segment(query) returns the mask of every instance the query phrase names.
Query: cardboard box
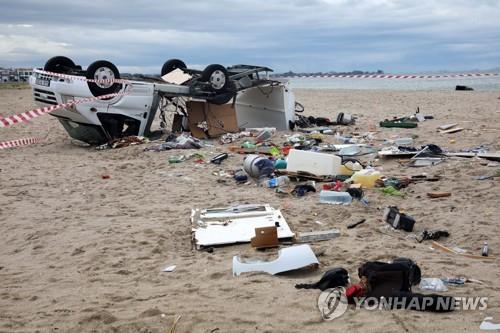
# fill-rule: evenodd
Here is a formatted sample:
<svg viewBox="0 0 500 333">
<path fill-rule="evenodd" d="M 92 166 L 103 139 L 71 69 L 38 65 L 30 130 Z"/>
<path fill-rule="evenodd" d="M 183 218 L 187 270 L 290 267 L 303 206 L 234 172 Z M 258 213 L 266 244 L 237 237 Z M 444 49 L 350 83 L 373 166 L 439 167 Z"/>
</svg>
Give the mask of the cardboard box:
<svg viewBox="0 0 500 333">
<path fill-rule="evenodd" d="M 237 124 L 236 112 L 232 104 L 217 105 L 206 102 L 196 101 L 190 101 L 186 103 L 188 118 L 189 130 L 194 137 L 202 139 L 209 137 L 216 137 L 226 133 L 232 133 L 240 131 Z M 200 124 L 204 129 L 199 126 Z"/>
<path fill-rule="evenodd" d="M 275 247 L 279 246 L 278 236 L 277 231 L 277 227 L 274 226 L 270 227 L 255 228 L 255 237 L 251 238 L 251 246 L 258 249 L 264 248 Z"/>
</svg>

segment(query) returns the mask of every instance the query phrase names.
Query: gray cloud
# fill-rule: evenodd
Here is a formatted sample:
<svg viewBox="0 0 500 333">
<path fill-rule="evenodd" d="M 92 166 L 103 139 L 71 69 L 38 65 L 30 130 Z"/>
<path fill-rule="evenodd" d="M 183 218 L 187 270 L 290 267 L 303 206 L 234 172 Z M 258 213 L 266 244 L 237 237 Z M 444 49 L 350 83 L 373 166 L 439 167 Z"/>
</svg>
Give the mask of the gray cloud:
<svg viewBox="0 0 500 333">
<path fill-rule="evenodd" d="M 484 68 L 499 66 L 500 52 L 500 2 L 495 0 L 444 0 L 440 1 L 378 0 L 276 0 L 163 1 L 141 0 L 128 3 L 116 0 L 95 2 L 78 0 L 68 1 L 3 0 L 0 4 L 0 66 L 42 66 L 48 57 L 61 54 L 70 56 L 84 66 L 98 59 L 110 59 L 121 68 L 157 72 L 166 59 L 176 57 L 201 67 L 210 63 L 255 63 L 269 65 L 279 71 L 291 69 L 298 71 L 341 70 L 363 69 L 367 70 L 382 69 L 389 71 L 417 71 L 422 70 Z"/>
</svg>

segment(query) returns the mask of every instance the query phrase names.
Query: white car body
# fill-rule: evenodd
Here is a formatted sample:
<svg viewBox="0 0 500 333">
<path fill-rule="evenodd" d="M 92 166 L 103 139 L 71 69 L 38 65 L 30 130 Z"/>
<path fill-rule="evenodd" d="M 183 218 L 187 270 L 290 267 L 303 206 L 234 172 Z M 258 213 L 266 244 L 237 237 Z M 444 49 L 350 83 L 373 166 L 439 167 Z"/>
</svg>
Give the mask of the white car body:
<svg viewBox="0 0 500 333">
<path fill-rule="evenodd" d="M 104 100 L 96 99 L 92 101 L 58 109 L 50 113 L 57 117 L 71 137 L 92 144 L 100 144 L 108 141 L 114 137 L 112 130 L 117 118 L 122 127 L 124 122 L 131 129 L 129 135 L 150 136 L 150 128 L 158 109 L 161 96 L 174 97 L 182 96 L 191 97 L 191 91 L 189 86 L 159 82 L 137 81 L 131 80 L 122 84 L 120 93 L 127 93 Z M 273 126 L 279 129 L 288 129 L 289 122 L 293 121 L 295 102 L 294 96 L 287 82 L 275 83 L 267 86 L 268 92 L 260 93 L 267 85 L 255 86 L 239 91 L 236 96 L 236 112 L 241 121 L 237 122 L 245 127 L 252 127 Z M 41 106 L 57 105 L 84 98 L 90 98 L 94 97 L 84 77 L 54 74 L 35 69 L 29 80 L 35 102 Z"/>
</svg>

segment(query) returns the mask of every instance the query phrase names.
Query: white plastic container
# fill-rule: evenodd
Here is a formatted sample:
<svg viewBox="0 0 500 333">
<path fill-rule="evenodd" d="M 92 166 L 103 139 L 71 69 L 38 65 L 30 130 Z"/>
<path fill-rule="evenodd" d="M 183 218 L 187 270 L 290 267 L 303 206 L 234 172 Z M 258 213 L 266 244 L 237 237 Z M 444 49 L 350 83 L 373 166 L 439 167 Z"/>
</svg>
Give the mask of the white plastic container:
<svg viewBox="0 0 500 333">
<path fill-rule="evenodd" d="M 349 204 L 352 202 L 352 198 L 350 194 L 347 192 L 340 192 L 334 191 L 322 190 L 320 193 L 320 202 L 322 203 L 335 204 Z"/>
<path fill-rule="evenodd" d="M 314 152 L 291 149 L 287 159 L 287 166 L 286 170 L 290 172 L 307 172 L 313 175 L 320 176 L 334 176 L 340 174 L 342 158 L 336 155 Z"/>
</svg>

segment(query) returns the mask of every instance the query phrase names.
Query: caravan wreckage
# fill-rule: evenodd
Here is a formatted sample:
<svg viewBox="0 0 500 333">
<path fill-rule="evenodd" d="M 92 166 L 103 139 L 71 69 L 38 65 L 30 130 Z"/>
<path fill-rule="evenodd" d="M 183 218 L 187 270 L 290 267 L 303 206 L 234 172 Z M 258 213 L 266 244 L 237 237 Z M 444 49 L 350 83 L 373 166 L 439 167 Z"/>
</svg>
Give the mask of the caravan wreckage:
<svg viewBox="0 0 500 333">
<path fill-rule="evenodd" d="M 218 64 L 209 65 L 203 70 L 189 69 L 183 61 L 176 59 L 167 60 L 161 69 L 161 78 L 143 76 L 131 79 L 122 78 L 116 66 L 111 62 L 102 60 L 94 62 L 84 70 L 67 57 L 57 56 L 48 60 L 43 69 L 35 69 L 30 79 L 34 100 L 40 106 L 58 105 L 85 98 L 104 96 L 91 102 L 77 104 L 51 112 L 61 123 L 72 138 L 91 144 L 102 144 L 118 138 L 134 135 L 138 136 L 155 137 L 166 131 L 166 111 L 172 111 L 187 120 L 186 101 L 191 100 L 205 101 L 219 105 L 233 101 L 238 117 L 238 125 L 242 127 L 250 123 L 254 126 L 266 126 L 266 120 L 273 119 L 278 128 L 282 130 L 288 129 L 293 120 L 295 109 L 295 99 L 288 83 L 269 79 L 268 74 L 273 70 L 267 67 L 247 65 L 235 65 L 227 68 Z M 159 110 L 160 127 L 153 131 L 151 127 Z"/>
</svg>

